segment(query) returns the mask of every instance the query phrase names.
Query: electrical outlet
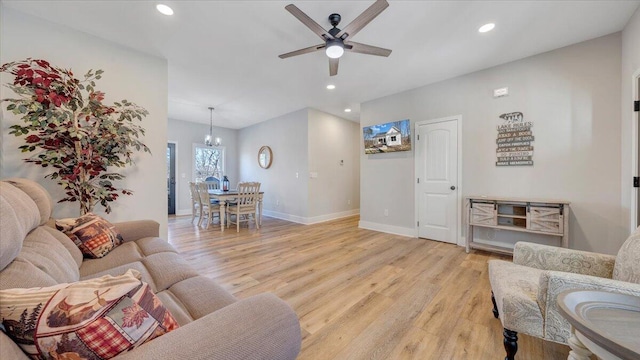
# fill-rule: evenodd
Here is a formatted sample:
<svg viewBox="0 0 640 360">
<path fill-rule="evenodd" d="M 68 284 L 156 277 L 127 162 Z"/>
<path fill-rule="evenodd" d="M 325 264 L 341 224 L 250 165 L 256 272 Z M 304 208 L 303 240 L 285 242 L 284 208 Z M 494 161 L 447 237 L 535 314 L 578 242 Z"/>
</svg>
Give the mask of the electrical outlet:
<svg viewBox="0 0 640 360">
<path fill-rule="evenodd" d="M 296 179 L 297 178 L 299 178 L 299 174 L 297 171 L 295 174 Z"/>
<path fill-rule="evenodd" d="M 276 200 L 276 206 L 279 206 L 279 200 Z"/>
<path fill-rule="evenodd" d="M 389 214 L 388 209 L 384 209 L 384 216 L 388 216 Z"/>
<path fill-rule="evenodd" d="M 351 200 L 348 200 L 347 203 L 349 205 L 351 205 Z"/>
</svg>

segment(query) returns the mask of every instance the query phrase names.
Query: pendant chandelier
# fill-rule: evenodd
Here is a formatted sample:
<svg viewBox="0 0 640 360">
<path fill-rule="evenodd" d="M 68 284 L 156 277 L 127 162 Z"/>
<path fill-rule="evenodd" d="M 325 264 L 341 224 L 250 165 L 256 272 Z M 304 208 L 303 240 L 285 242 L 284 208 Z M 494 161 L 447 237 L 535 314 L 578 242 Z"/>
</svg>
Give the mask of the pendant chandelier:
<svg viewBox="0 0 640 360">
<path fill-rule="evenodd" d="M 219 137 L 213 138 L 213 113 L 214 107 L 209 107 L 210 113 L 210 131 L 208 135 L 206 135 L 205 140 L 204 142 L 206 146 L 213 146 L 217 147 L 221 145 L 221 138 Z"/>
</svg>

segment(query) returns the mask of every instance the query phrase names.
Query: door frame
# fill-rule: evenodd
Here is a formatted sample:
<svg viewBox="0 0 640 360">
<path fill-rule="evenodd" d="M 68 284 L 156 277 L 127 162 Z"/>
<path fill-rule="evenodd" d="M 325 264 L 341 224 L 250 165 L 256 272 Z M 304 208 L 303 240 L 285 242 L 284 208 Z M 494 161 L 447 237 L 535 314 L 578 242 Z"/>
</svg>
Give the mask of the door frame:
<svg viewBox="0 0 640 360">
<path fill-rule="evenodd" d="M 176 141 L 167 141 L 167 144 L 174 144 L 175 148 L 175 170 L 174 168 L 175 173 L 173 174 L 175 179 L 175 212 L 174 216 L 176 216 L 180 215 L 179 202 L 179 200 L 180 178 L 178 177 L 179 169 L 179 165 L 178 158 L 179 160 L 178 146 L 178 142 Z"/>
<path fill-rule="evenodd" d="M 640 176 L 639 151 L 639 137 L 640 131 L 638 122 L 640 121 L 640 114 L 638 114 L 632 110 L 631 113 L 631 124 L 632 128 L 631 135 L 632 153 L 631 162 L 632 160 L 630 177 Z M 640 206 L 638 202 L 640 188 L 634 188 L 631 182 L 631 190 L 630 223 L 630 232 L 633 232 L 640 224 L 638 224 L 638 206 Z M 632 76 L 632 102 L 629 106 L 633 105 L 633 101 L 640 99 L 640 69 L 637 69 Z M 623 179 L 623 185 L 625 182 Z"/>
<path fill-rule="evenodd" d="M 419 188 L 417 184 L 418 162 L 422 158 L 418 156 L 417 147 L 417 139 L 419 126 L 451 121 L 455 121 L 457 126 L 457 182 L 456 187 L 458 191 L 456 200 L 457 208 L 456 235 L 456 244 L 463 247 L 465 243 L 461 231 L 463 224 L 463 208 L 464 208 L 462 192 L 462 119 L 462 114 L 439 118 L 414 122 L 414 143 L 416 144 L 414 152 L 414 222 L 416 238 L 419 234 L 418 224 L 419 218 Z"/>
</svg>

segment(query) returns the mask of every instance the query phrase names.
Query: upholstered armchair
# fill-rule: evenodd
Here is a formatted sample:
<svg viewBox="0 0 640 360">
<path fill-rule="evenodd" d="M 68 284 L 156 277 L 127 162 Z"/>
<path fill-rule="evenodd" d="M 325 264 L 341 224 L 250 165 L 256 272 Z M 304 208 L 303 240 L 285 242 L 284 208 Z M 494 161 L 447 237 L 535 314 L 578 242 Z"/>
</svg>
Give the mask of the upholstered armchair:
<svg viewBox="0 0 640 360">
<path fill-rule="evenodd" d="M 493 311 L 495 317 L 501 320 L 504 330 L 504 345 L 507 355 L 505 360 L 513 360 L 517 351 L 517 334 L 521 333 L 566 345 L 570 336 L 570 323 L 560 314 L 556 299 L 560 292 L 573 289 L 594 289 L 640 296 L 640 227 L 624 243 L 616 256 L 587 252 L 523 242 L 516 243 L 512 262 L 497 260 L 489 261 L 489 274 L 492 291 Z"/>
</svg>

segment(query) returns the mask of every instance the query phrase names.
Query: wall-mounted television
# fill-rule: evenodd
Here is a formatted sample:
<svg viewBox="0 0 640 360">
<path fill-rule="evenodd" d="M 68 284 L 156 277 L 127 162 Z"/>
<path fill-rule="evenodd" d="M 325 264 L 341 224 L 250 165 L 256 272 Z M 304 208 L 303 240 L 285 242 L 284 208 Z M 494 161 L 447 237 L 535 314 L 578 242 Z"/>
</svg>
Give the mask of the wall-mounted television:
<svg viewBox="0 0 640 360">
<path fill-rule="evenodd" d="M 378 125 L 369 126 L 363 128 L 363 133 L 365 154 L 372 154 L 392 152 L 407 151 L 411 151 L 410 119 L 400 121 L 390 122 Z"/>
</svg>

